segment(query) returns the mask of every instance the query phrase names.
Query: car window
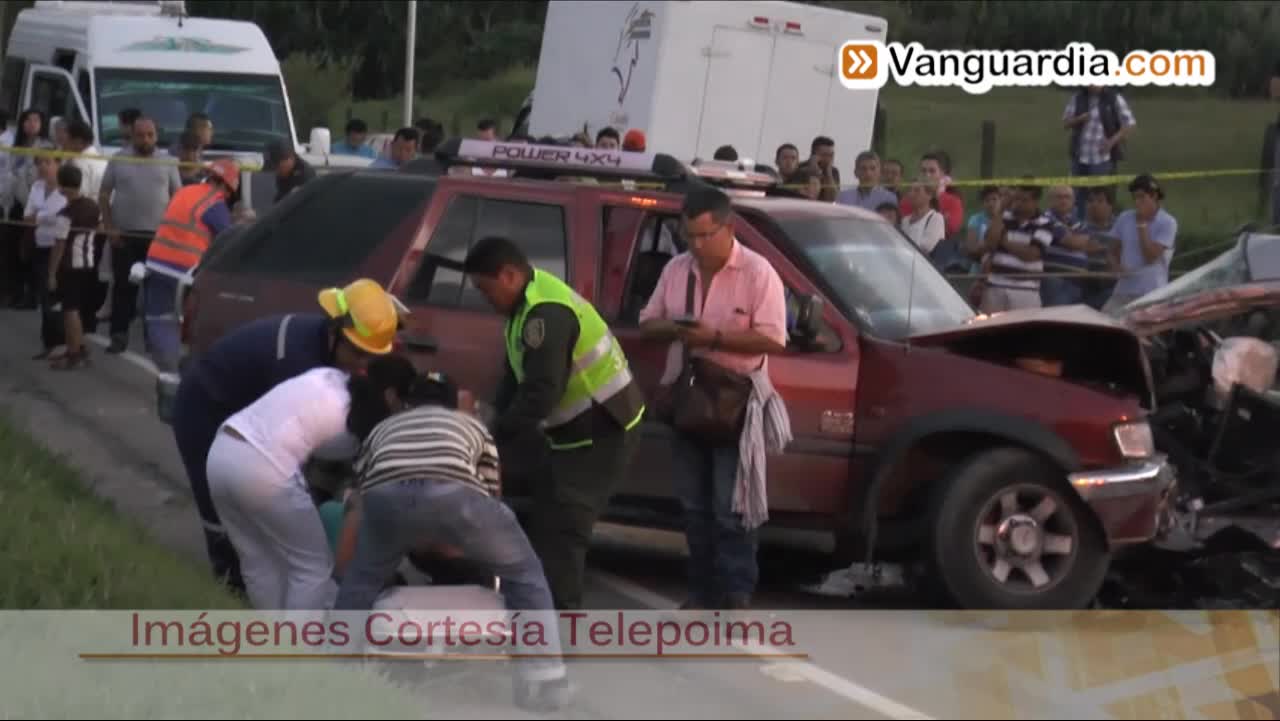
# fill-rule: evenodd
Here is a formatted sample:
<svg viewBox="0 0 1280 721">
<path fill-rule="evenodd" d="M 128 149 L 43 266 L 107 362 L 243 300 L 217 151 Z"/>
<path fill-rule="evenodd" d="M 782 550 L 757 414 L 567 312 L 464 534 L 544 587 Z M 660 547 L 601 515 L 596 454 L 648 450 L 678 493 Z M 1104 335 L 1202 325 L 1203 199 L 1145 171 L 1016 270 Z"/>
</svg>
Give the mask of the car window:
<svg viewBox="0 0 1280 721">
<path fill-rule="evenodd" d="M 670 260 L 685 249 L 678 215 L 649 214 L 642 220 L 628 279 L 628 288 L 623 298 L 623 303 L 617 321 L 625 325 L 638 324 L 639 315 L 656 288 L 663 269 Z"/>
<path fill-rule="evenodd" d="M 443 217 L 430 238 L 426 255 L 407 292 L 407 298 L 412 301 L 441 306 L 457 306 L 461 304 L 461 296 L 464 284 L 464 275 L 455 268 L 444 267 L 434 259 L 444 259 L 460 265 L 465 258 L 474 234 L 476 217 L 480 206 L 478 197 L 460 196 L 452 199 Z M 469 304 L 474 304 L 474 299 L 469 299 Z"/>
<path fill-rule="evenodd" d="M 447 266 L 461 264 L 472 246 L 479 240 L 493 235 L 509 238 L 523 249 L 532 265 L 567 281 L 567 235 L 563 206 L 467 196 L 453 198 L 429 240 L 426 253 L 406 295 L 408 300 L 431 305 L 490 312 L 490 306 L 459 270 Z"/>
<path fill-rule="evenodd" d="M 236 270 L 318 284 L 337 284 L 349 279 L 362 263 L 396 228 L 416 213 L 429 198 L 434 185 L 417 177 L 369 173 L 336 175 L 319 178 L 288 197 L 261 219 L 255 238 L 246 238 L 241 251 L 230 264 Z"/>
</svg>

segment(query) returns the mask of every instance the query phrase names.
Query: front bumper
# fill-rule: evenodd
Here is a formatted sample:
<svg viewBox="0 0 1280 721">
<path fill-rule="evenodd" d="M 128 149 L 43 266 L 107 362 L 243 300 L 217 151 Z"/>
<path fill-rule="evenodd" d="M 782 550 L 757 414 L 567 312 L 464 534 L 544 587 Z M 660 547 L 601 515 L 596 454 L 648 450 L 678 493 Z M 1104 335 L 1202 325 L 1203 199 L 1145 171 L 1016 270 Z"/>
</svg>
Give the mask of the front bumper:
<svg viewBox="0 0 1280 721">
<path fill-rule="evenodd" d="M 1068 480 L 1086 501 L 1165 494 L 1176 484 L 1174 469 L 1167 461 L 1167 457 L 1162 454 L 1125 467 L 1078 472 L 1068 475 Z"/>
<path fill-rule="evenodd" d="M 1176 486 L 1176 473 L 1163 454 L 1122 467 L 1087 471 L 1070 474 L 1067 479 L 1097 515 L 1111 545 L 1147 542 L 1158 536 L 1168 517 Z"/>
</svg>

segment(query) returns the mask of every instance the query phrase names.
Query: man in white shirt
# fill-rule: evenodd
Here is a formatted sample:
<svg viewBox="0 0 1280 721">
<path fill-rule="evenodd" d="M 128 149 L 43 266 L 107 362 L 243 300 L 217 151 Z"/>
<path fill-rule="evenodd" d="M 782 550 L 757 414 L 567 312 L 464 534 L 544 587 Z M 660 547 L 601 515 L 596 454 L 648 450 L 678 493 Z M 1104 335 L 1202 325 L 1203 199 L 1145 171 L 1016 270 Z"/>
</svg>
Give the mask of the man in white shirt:
<svg viewBox="0 0 1280 721">
<path fill-rule="evenodd" d="M 81 195 L 92 198 L 98 198 L 102 179 L 108 164 L 107 160 L 88 157 L 70 159 L 68 162 L 81 170 L 82 176 Z M 87 156 L 101 156 L 101 151 L 94 146 L 93 129 L 83 120 L 74 120 L 69 123 L 67 129 L 68 139 L 67 150 Z"/>
</svg>

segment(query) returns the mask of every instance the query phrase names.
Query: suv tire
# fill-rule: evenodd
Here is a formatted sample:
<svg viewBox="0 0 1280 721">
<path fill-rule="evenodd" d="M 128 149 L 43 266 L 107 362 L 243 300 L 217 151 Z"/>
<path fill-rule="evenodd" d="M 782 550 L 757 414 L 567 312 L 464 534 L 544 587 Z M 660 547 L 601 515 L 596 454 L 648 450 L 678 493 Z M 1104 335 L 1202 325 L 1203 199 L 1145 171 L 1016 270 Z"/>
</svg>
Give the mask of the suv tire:
<svg viewBox="0 0 1280 721">
<path fill-rule="evenodd" d="M 951 599 L 965 609 L 1077 609 L 1087 607 L 1101 589 L 1111 560 L 1104 538 L 1089 509 L 1056 469 L 1032 452 L 1016 448 L 996 448 L 971 457 L 946 479 L 935 498 L 932 531 L 928 552 L 934 576 Z"/>
</svg>

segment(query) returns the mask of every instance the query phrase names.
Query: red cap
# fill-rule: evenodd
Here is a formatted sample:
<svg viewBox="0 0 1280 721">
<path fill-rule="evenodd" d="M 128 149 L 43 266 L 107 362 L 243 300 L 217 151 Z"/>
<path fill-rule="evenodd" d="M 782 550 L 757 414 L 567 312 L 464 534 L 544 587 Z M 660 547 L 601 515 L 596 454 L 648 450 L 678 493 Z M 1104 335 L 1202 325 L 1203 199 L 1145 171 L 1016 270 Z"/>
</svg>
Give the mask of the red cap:
<svg viewBox="0 0 1280 721">
<path fill-rule="evenodd" d="M 624 151 L 639 152 L 644 152 L 646 145 L 646 141 L 645 134 L 640 129 L 629 129 L 625 135 L 623 140 L 622 147 Z"/>
</svg>

